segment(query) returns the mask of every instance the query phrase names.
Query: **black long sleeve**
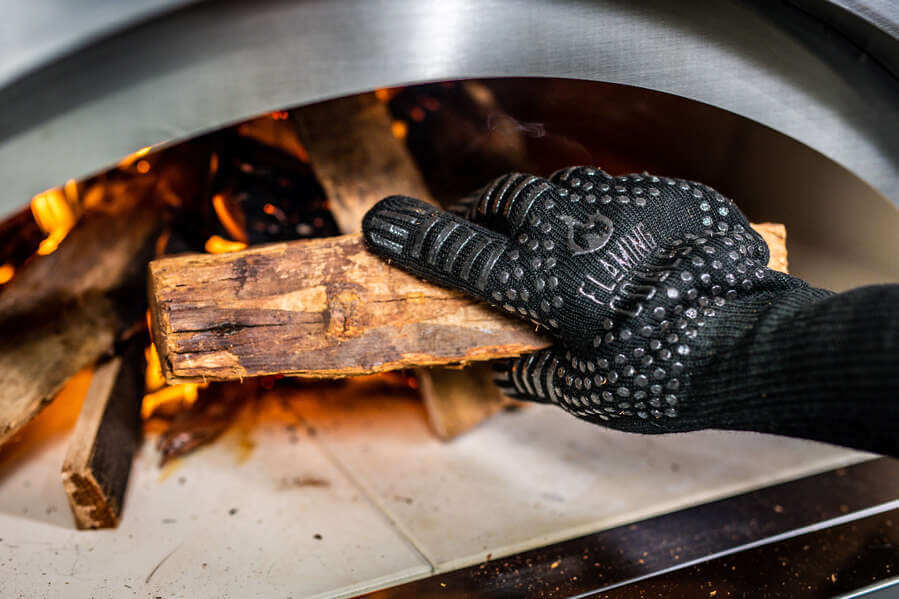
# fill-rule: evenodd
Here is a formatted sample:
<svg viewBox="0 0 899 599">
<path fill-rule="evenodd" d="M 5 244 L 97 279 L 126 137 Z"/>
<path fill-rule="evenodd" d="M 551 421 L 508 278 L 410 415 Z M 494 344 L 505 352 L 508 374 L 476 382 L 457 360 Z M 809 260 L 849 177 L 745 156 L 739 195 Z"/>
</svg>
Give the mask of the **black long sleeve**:
<svg viewBox="0 0 899 599">
<path fill-rule="evenodd" d="M 715 428 L 757 431 L 813 439 L 886 454 L 899 455 L 899 285 L 868 286 L 839 294 L 806 287 L 752 298 L 726 309 L 708 333 L 733 339 L 706 366 L 694 375 L 691 386 L 695 399 L 705 407 L 695 422 L 681 422 L 691 428 Z"/>
</svg>

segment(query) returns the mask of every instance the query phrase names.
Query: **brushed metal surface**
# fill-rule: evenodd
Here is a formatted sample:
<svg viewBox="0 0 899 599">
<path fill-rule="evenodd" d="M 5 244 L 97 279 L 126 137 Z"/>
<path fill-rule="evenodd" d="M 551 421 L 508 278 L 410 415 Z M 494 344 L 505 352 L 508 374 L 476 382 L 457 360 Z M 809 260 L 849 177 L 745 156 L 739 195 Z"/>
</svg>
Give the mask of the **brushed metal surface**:
<svg viewBox="0 0 899 599">
<path fill-rule="evenodd" d="M 0 214 L 8 213 L 41 190 L 96 171 L 142 146 L 180 139 L 270 110 L 386 85 L 447 78 L 522 75 L 573 77 L 622 83 L 664 91 L 722 107 L 788 134 L 849 168 L 894 201 L 899 199 L 899 84 L 877 63 L 865 60 L 859 50 L 809 26 L 799 35 L 772 17 L 736 0 L 633 3 L 616 0 L 539 2 L 535 0 L 446 0 L 442 2 L 344 0 L 337 2 L 314 0 L 296 3 L 272 1 L 203 3 L 179 10 L 102 41 L 0 89 Z"/>
<path fill-rule="evenodd" d="M 3 17 L 0 21 L 0 86 L 6 85 L 15 79 L 71 52 L 89 45 L 93 41 L 111 33 L 116 33 L 129 26 L 198 0 L 129 0 L 125 2 L 118 0 L 80 0 L 76 3 L 69 0 L 30 0 L 26 3 L 19 0 L 0 0 L 0 13 Z"/>
</svg>

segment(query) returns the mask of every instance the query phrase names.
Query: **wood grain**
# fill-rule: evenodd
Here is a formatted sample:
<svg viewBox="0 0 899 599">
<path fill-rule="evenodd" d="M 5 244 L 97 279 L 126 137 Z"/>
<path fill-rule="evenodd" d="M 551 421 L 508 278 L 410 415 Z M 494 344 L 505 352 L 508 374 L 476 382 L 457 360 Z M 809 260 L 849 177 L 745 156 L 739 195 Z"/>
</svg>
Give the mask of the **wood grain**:
<svg viewBox="0 0 899 599">
<path fill-rule="evenodd" d="M 301 108 L 293 113 L 298 132 L 317 177 L 325 190 L 332 213 L 342 233 L 360 233 L 364 214 L 384 197 L 395 193 L 410 196 L 437 205 L 404 142 L 393 134 L 391 116 L 386 105 L 371 92 Z M 495 386 L 488 383 L 482 368 L 475 371 L 435 367 L 416 369 L 416 375 L 431 427 L 441 439 L 450 439 L 473 427 L 501 407 L 506 401 Z"/>
<path fill-rule="evenodd" d="M 33 258 L 21 268 L 0 293 L 0 446 L 47 404 L 70 376 L 94 362 L 111 349 L 117 333 L 142 313 L 144 286 L 141 274 L 149 256 L 149 247 L 160 220 L 157 210 L 143 209 L 122 214 L 93 214 L 85 216 L 53 254 Z"/>
<path fill-rule="evenodd" d="M 108 528 L 118 526 L 133 459 L 141 438 L 140 404 L 144 391 L 144 358 L 145 335 L 129 340 L 123 353 L 103 363 L 96 368 L 76 425 L 71 437 L 62 469 L 63 485 L 78 527 L 82 529 Z"/>
<path fill-rule="evenodd" d="M 546 341 L 524 326 L 457 292 L 434 286 L 392 267 L 365 250 L 360 233 L 341 237 L 276 244 L 229 254 L 180 256 L 156 260 L 150 264 L 149 293 L 154 337 L 168 381 L 230 380 L 275 373 L 322 377 L 352 376 L 409 367 L 454 363 L 514 355 L 547 345 Z"/>
</svg>

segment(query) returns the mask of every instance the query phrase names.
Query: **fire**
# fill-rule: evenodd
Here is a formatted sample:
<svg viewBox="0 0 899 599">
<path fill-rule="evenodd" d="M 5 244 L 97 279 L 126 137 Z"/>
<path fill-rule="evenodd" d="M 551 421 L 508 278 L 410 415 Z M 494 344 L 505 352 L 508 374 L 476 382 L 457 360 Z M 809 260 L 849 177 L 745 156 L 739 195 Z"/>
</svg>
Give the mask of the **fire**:
<svg viewBox="0 0 899 599">
<path fill-rule="evenodd" d="M 392 122 L 391 127 L 393 135 L 398 139 L 403 140 L 406 138 L 408 132 L 408 128 L 405 122 L 397 120 Z"/>
<path fill-rule="evenodd" d="M 31 207 L 32 213 L 39 227 L 48 236 L 40 243 L 37 253 L 41 255 L 47 255 L 56 250 L 59 244 L 74 226 L 78 218 L 76 211 L 77 205 L 77 185 L 71 181 L 66 183 L 66 192 L 59 188 L 54 188 L 38 194 L 31 200 Z"/>
<path fill-rule="evenodd" d="M 148 173 L 150 169 L 150 163 L 145 160 L 141 160 L 136 163 L 136 168 L 139 173 L 144 174 Z"/>
<path fill-rule="evenodd" d="M 271 118 L 275 120 L 286 120 L 289 116 L 288 112 L 284 111 L 276 111 L 270 114 Z"/>
<path fill-rule="evenodd" d="M 124 158 L 119 162 L 119 166 L 123 168 L 129 167 L 132 164 L 139 159 L 147 155 L 152 148 L 152 146 L 146 146 L 141 148 L 135 152 Z"/>
<path fill-rule="evenodd" d="M 11 280 L 15 272 L 15 268 L 12 264 L 6 263 L 0 266 L 0 285 L 4 284 Z"/>
<path fill-rule="evenodd" d="M 175 408 L 167 411 L 181 411 L 192 405 L 197 400 L 199 384 L 181 384 L 179 385 L 167 386 L 157 391 L 145 394 L 142 401 L 141 412 L 142 419 L 146 420 L 150 418 L 155 414 L 167 408 Z"/>
<path fill-rule="evenodd" d="M 159 411 L 168 408 L 173 408 L 178 411 L 185 409 L 197 401 L 199 384 L 191 384 L 167 385 L 162 371 L 161 364 L 155 344 L 151 343 L 145 351 L 146 362 L 145 381 L 146 394 L 144 395 L 141 409 L 142 417 L 145 421 Z"/>
<path fill-rule="evenodd" d="M 217 235 L 212 235 L 206 242 L 204 247 L 207 252 L 212 254 L 227 253 L 243 250 L 247 247 L 247 244 L 239 241 L 231 241 L 223 238 Z"/>
<path fill-rule="evenodd" d="M 388 102 L 401 91 L 402 91 L 403 87 L 398 87 L 394 88 L 386 88 L 378 89 L 374 92 L 376 98 L 382 102 Z"/>
<path fill-rule="evenodd" d="M 218 218 L 221 223 L 232 237 L 242 243 L 246 244 L 247 240 L 246 235 L 241 227 L 228 210 L 225 198 L 222 194 L 216 194 L 212 199 L 213 208 Z"/>
</svg>

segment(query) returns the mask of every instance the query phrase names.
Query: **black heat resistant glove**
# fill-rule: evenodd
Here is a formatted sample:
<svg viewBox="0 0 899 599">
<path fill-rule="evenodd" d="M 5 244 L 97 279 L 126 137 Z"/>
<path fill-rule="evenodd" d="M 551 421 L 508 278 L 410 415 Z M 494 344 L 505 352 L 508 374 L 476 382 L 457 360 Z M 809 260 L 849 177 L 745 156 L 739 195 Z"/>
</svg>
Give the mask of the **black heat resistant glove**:
<svg viewBox="0 0 899 599">
<path fill-rule="evenodd" d="M 558 342 L 553 348 L 497 364 L 497 383 L 511 397 L 557 404 L 578 417 L 621 430 L 645 433 L 681 432 L 707 428 L 760 431 L 814 439 L 885 453 L 899 452 L 899 286 L 872 286 L 837 295 L 767 268 L 768 248 L 733 202 L 701 183 L 645 175 L 610 176 L 594 167 L 573 167 L 556 172 L 549 180 L 523 174 L 506 174 L 460 206 L 468 220 L 410 198 L 395 196 L 382 200 L 364 217 L 363 230 L 368 248 L 395 265 L 440 285 L 456 288 L 547 329 Z"/>
</svg>

